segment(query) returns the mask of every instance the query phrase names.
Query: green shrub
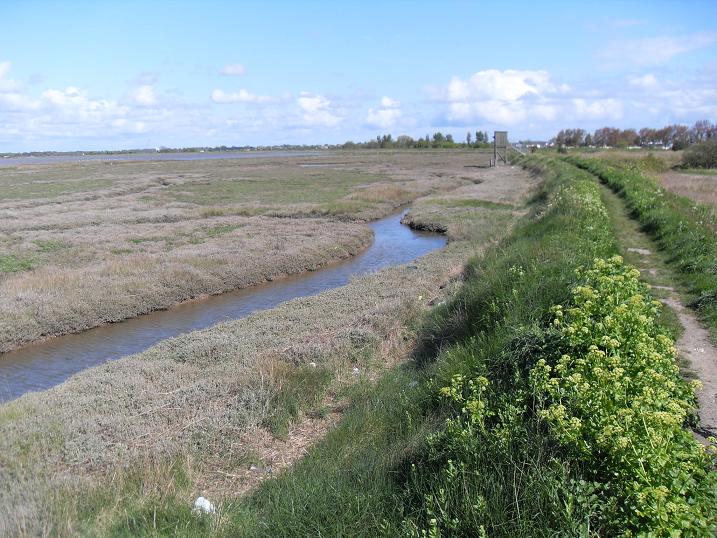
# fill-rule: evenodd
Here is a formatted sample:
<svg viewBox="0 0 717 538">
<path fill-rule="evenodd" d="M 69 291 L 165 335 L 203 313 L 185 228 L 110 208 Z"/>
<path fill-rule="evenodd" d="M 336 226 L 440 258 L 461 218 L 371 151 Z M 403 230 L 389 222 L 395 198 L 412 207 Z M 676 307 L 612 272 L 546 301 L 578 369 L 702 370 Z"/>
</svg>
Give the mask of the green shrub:
<svg viewBox="0 0 717 538">
<path fill-rule="evenodd" d="M 683 166 L 687 168 L 717 168 L 717 139 L 713 138 L 712 139 L 693 145 L 686 150 L 683 155 Z"/>
<path fill-rule="evenodd" d="M 597 260 L 591 269 L 578 271 L 582 282 L 573 289 L 573 299 L 569 309 L 555 306 L 553 324 L 557 342 L 554 354 L 539 361 L 531 373 L 534 394 L 539 404 L 539 416 L 548 422 L 551 434 L 566 451 L 564 456 L 581 463 L 583 478 L 600 499 L 597 515 L 609 535 L 637 533 L 659 535 L 685 534 L 711 536 L 717 519 L 717 477 L 704 450 L 685 427 L 696 405 L 693 387 L 699 382 L 687 383 L 680 376 L 673 342 L 656 322 L 661 303 L 651 300 L 645 286 L 639 282 L 639 271 L 623 264 L 620 256 L 606 260 Z"/>
<path fill-rule="evenodd" d="M 572 290 L 573 299 L 565 306 L 552 307 L 552 322 L 513 336 L 501 350 L 478 337 L 451 350 L 451 362 L 473 365 L 468 372 L 455 374 L 439 392 L 453 410 L 443 429 L 429 438 L 426 456 L 412 464 L 404 502 L 411 508 L 402 528 L 405 534 L 434 536 L 495 534 L 524 536 L 591 535 L 711 536 L 717 519 L 717 475 L 707 454 L 684 427 L 695 405 L 693 387 L 679 376 L 673 343 L 655 321 L 659 308 L 638 280 L 639 273 L 617 257 L 596 261 L 591 269 L 577 271 L 579 280 Z"/>
</svg>

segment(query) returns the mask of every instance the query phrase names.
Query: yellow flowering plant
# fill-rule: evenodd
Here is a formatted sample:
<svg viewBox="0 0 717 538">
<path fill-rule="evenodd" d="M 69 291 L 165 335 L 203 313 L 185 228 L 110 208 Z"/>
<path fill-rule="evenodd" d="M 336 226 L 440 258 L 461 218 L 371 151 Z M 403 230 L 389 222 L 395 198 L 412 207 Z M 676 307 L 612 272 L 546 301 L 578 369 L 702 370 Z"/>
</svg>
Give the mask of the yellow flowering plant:
<svg viewBox="0 0 717 538">
<path fill-rule="evenodd" d="M 577 270 L 579 284 L 573 288 L 571 306 L 553 308 L 553 330 L 559 334 L 555 357 L 541 358 L 531 370 L 530 379 L 535 396 L 542 402 L 538 414 L 549 426 L 550 433 L 569 456 L 580 462 L 587 477 L 599 484 L 603 494 L 617 499 L 602 516 L 614 530 L 631 536 L 633 530 L 658 535 L 672 535 L 668 529 L 691 535 L 700 534 L 710 535 L 714 528 L 717 479 L 707 455 L 685 426 L 690 422 L 696 404 L 694 394 L 696 382 L 688 383 L 680 376 L 673 342 L 656 322 L 660 304 L 651 299 L 647 288 L 638 279 L 640 273 L 616 256 L 606 260 L 598 259 L 591 268 Z"/>
</svg>

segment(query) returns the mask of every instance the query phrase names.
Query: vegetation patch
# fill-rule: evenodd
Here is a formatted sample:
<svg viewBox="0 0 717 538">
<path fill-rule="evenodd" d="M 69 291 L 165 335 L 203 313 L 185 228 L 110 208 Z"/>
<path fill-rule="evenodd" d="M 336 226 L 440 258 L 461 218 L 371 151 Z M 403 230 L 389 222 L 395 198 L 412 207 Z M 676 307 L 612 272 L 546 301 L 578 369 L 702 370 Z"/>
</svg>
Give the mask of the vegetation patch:
<svg viewBox="0 0 717 538">
<path fill-rule="evenodd" d="M 438 201 L 442 205 L 452 207 L 471 207 L 495 209 L 514 209 L 514 206 L 510 204 L 477 199 L 461 199 L 445 198 Z"/>
<path fill-rule="evenodd" d="M 683 153 L 683 165 L 685 168 L 708 169 L 713 169 L 717 168 L 717 139 L 710 139 L 691 146 Z"/>
<path fill-rule="evenodd" d="M 11 254 L 0 254 L 0 273 L 11 273 L 25 271 L 31 269 L 35 266 L 35 260 L 30 257 L 22 257 Z"/>
<path fill-rule="evenodd" d="M 594 174 L 625 199 L 632 212 L 646 231 L 656 238 L 659 244 L 670 256 L 670 261 L 679 273 L 686 288 L 693 296 L 692 304 L 710 329 L 713 336 L 717 336 L 717 220 L 712 208 L 674 194 L 661 187 L 637 166 L 616 167 L 598 160 L 569 157 L 568 161 Z"/>
<path fill-rule="evenodd" d="M 62 250 L 71 246 L 70 244 L 64 241 L 49 239 L 45 240 L 36 240 L 35 243 L 37 245 L 39 252 L 46 253 L 51 253 L 56 252 Z"/>
</svg>

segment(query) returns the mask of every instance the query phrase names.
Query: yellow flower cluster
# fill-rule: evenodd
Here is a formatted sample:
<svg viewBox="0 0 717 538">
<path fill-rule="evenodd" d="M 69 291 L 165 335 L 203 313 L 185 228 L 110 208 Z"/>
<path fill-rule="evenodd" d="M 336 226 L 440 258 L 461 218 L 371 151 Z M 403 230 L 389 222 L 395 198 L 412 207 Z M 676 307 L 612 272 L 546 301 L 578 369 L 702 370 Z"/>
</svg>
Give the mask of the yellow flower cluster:
<svg viewBox="0 0 717 538">
<path fill-rule="evenodd" d="M 622 257 L 596 260 L 591 268 L 577 270 L 581 283 L 574 288 L 572 304 L 566 314 L 560 305 L 552 308 L 553 326 L 559 338 L 559 358 L 539 360 L 530 372 L 530 379 L 536 395 L 544 404 L 538 415 L 549 424 L 551 433 L 559 444 L 591 468 L 594 476 L 609 483 L 610 490 L 620 492 L 623 515 L 632 528 L 649 529 L 660 535 L 666 528 L 679 528 L 686 534 L 705 530 L 709 524 L 702 515 L 703 504 L 694 501 L 699 492 L 686 489 L 683 484 L 694 483 L 695 475 L 704 475 L 708 466 L 705 453 L 684 427 L 695 405 L 694 387 L 679 376 L 674 344 L 655 321 L 660 305 L 651 299 L 645 286 L 638 281 L 639 272 L 623 263 Z"/>
</svg>

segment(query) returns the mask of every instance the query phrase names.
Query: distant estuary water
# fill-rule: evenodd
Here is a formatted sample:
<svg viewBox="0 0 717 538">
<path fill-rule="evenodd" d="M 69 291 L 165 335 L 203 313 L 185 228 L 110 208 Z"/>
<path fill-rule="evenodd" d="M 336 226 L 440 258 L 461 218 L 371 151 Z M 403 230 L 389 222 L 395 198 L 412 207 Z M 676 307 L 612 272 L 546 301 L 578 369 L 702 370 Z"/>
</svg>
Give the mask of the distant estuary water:
<svg viewBox="0 0 717 538">
<path fill-rule="evenodd" d="M 300 151 L 238 151 L 188 152 L 165 153 L 160 152 L 116 154 L 62 155 L 22 156 L 12 157 L 0 154 L 0 167 L 7 167 L 19 165 L 38 164 L 48 164 L 82 162 L 155 161 L 181 161 L 254 158 L 307 157 L 322 156 L 325 152 L 317 151 Z"/>
<path fill-rule="evenodd" d="M 437 234 L 415 231 L 400 223 L 403 214 L 395 214 L 369 224 L 374 232 L 374 240 L 370 247 L 360 254 L 340 263 L 333 264 L 318 270 L 223 294 L 181 304 L 164 311 L 158 311 L 118 323 L 105 325 L 76 334 L 63 336 L 23 347 L 0 355 L 0 402 L 12 400 L 27 392 L 43 390 L 58 384 L 84 369 L 142 351 L 159 341 L 191 331 L 205 328 L 221 322 L 241 318 L 255 312 L 272 308 L 283 302 L 296 298 L 308 296 L 347 284 L 352 277 L 373 272 L 390 266 L 404 264 L 445 245 L 446 238 Z"/>
</svg>

